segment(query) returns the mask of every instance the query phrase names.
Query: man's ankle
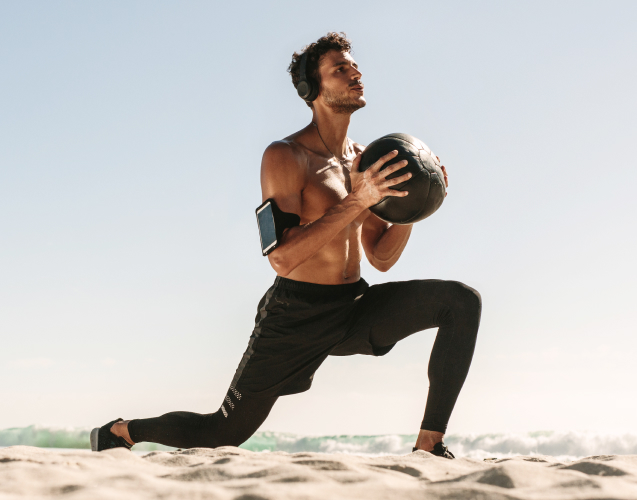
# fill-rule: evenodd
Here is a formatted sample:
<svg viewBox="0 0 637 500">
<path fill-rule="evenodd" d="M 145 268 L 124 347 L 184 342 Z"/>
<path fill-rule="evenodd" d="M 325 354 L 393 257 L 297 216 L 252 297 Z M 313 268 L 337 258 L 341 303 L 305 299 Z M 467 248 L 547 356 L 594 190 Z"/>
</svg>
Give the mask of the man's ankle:
<svg viewBox="0 0 637 500">
<path fill-rule="evenodd" d="M 132 440 L 128 431 L 128 425 L 130 421 L 126 420 L 124 421 L 116 422 L 110 429 L 111 433 L 126 440 L 129 444 L 133 445 L 135 444 Z"/>
<path fill-rule="evenodd" d="M 415 448 L 429 452 L 433 450 L 434 446 L 438 443 L 443 441 L 444 433 L 422 429 L 421 429 L 418 435 L 416 443 Z"/>
</svg>

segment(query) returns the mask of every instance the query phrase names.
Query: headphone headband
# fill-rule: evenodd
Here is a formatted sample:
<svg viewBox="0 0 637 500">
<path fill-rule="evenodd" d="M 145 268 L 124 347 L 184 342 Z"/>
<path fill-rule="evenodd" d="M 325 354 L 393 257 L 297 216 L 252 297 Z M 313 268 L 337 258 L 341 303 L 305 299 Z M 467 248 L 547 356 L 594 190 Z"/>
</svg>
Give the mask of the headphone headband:
<svg viewBox="0 0 637 500">
<path fill-rule="evenodd" d="M 307 51 L 305 51 L 302 55 L 300 65 L 300 80 L 305 82 L 306 78 L 306 73 L 307 55 Z"/>
</svg>

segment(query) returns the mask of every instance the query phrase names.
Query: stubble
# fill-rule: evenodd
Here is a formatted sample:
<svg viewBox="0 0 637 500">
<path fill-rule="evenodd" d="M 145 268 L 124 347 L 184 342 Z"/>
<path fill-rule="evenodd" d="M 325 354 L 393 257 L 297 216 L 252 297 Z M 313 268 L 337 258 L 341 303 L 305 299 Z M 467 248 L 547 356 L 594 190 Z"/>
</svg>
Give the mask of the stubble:
<svg viewBox="0 0 637 500">
<path fill-rule="evenodd" d="M 326 89 L 322 89 L 322 96 L 326 105 L 332 109 L 336 114 L 351 114 L 366 105 L 366 101 L 355 101 L 346 93 L 334 93 Z"/>
</svg>

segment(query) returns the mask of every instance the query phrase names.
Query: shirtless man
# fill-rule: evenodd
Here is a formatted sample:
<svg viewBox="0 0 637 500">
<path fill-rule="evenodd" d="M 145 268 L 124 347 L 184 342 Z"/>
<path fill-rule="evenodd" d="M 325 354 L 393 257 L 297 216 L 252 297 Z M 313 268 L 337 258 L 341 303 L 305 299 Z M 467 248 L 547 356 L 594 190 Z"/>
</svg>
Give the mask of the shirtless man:
<svg viewBox="0 0 637 500">
<path fill-rule="evenodd" d="M 438 327 L 428 371 L 430 385 L 424 418 L 414 447 L 447 458 L 454 458 L 442 442 L 448 421 L 467 374 L 473 354 L 481 312 L 480 294 L 459 282 L 428 280 L 387 283 L 370 287 L 360 276 L 360 262 L 364 253 L 371 265 L 384 273 L 396 263 L 408 241 L 413 226 L 386 224 L 367 209 L 387 196 L 407 196 L 407 192 L 390 189 L 410 177 L 410 173 L 388 181 L 385 177 L 406 165 L 406 161 L 391 163 L 397 152 L 386 155 L 362 174 L 358 168 L 363 147 L 346 137 L 352 113 L 366 105 L 361 73 L 351 54 L 351 43 L 343 36 L 331 32 L 306 48 L 307 74 L 319 87 L 318 96 L 311 102 L 312 122 L 300 131 L 270 145 L 264 153 L 261 170 L 262 200 L 273 198 L 282 211 L 300 216 L 300 224 L 285 230 L 279 246 L 267 256 L 278 277 L 259 303 L 254 332 L 220 409 L 214 413 L 172 412 L 156 418 L 113 421 L 91 432 L 91 444 L 94 451 L 149 441 L 182 448 L 239 445 L 250 437 L 265 420 L 278 397 L 309 390 L 315 372 L 328 355 L 363 354 L 381 356 L 389 352 L 396 342 L 416 332 Z M 300 54 L 295 53 L 289 69 L 295 88 L 299 82 Z"/>
</svg>

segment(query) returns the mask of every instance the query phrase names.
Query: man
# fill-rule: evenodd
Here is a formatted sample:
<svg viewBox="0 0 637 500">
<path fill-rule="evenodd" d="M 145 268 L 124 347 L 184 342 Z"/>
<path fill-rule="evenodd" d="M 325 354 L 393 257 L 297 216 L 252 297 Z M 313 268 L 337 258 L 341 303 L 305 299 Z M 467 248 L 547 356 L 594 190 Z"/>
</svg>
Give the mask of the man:
<svg viewBox="0 0 637 500">
<path fill-rule="evenodd" d="M 305 48 L 306 75 L 320 91 L 308 104 L 312 110 L 312 123 L 283 140 L 272 143 L 264 153 L 261 170 L 263 200 L 274 199 L 281 211 L 299 216 L 301 223 L 285 229 L 279 246 L 267 256 L 278 276 L 259 304 L 254 331 L 220 410 L 208 415 L 177 411 L 155 418 L 111 422 L 91 433 L 92 450 L 101 450 L 119 446 L 131 447 L 134 442 L 150 441 L 181 448 L 239 445 L 251 436 L 264 421 L 278 397 L 309 390 L 314 373 L 328 355 L 368 354 L 382 357 L 400 340 L 420 330 L 439 327 L 429 365 L 430 388 L 424 417 L 415 447 L 449 459 L 454 457 L 442 443 L 447 423 L 467 374 L 473 354 L 480 317 L 481 299 L 476 291 L 460 283 L 435 280 L 388 283 L 371 287 L 359 276 L 362 253 L 377 270 L 387 271 L 396 263 L 408 241 L 413 226 L 386 224 L 367 209 L 387 196 L 403 197 L 409 193 L 390 189 L 409 178 L 409 173 L 388 181 L 387 176 L 405 166 L 406 161 L 391 163 L 397 152 L 389 153 L 362 174 L 358 168 L 363 147 L 346 137 L 351 115 L 366 104 L 361 72 L 351 55 L 351 44 L 343 35 L 332 32 Z M 299 84 L 302 55 L 295 53 L 289 70 L 296 88 Z"/>
</svg>

